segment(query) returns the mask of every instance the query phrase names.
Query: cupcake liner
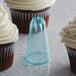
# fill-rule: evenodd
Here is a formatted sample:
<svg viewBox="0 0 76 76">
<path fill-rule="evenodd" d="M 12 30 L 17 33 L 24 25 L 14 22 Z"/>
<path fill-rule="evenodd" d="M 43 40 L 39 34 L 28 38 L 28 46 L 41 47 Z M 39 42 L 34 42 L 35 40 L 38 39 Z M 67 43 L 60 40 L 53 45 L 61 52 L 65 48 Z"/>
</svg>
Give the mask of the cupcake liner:
<svg viewBox="0 0 76 76">
<path fill-rule="evenodd" d="M 3 46 L 5 45 L 2 46 L 1 44 L 0 49 L 0 72 L 5 70 L 9 68 L 13 63 L 14 52 L 13 49 L 13 45 L 11 45 L 5 46 L 7 45 Z"/>
<path fill-rule="evenodd" d="M 48 24 L 50 13 L 50 8 L 47 8 L 42 10 L 36 11 L 32 11 L 22 10 L 10 9 L 13 23 L 15 23 L 19 29 L 20 33 L 29 33 L 29 25 L 31 20 L 34 16 L 38 16 L 38 15 L 42 16 L 45 20 L 46 22 L 46 26 L 48 26 Z"/>
<path fill-rule="evenodd" d="M 72 57 L 76 58 L 76 49 L 75 49 L 68 47 L 67 46 L 67 51 L 69 56 L 74 56 Z"/>
<path fill-rule="evenodd" d="M 76 73 L 76 49 L 70 48 L 71 47 L 66 47 L 68 54 L 70 63 L 71 71 L 74 73 Z"/>
</svg>

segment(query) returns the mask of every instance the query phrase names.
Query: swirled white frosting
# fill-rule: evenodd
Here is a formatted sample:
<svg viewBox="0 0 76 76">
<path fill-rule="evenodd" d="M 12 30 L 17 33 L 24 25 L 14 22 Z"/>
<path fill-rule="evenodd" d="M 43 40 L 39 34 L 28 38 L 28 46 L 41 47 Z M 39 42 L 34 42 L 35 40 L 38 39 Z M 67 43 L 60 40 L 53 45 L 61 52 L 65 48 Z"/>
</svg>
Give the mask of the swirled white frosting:
<svg viewBox="0 0 76 76">
<path fill-rule="evenodd" d="M 64 28 L 63 29 L 61 33 L 62 41 L 63 43 L 64 41 L 65 45 L 70 47 L 76 49 L 76 17 L 72 22 L 68 22 L 70 23 Z"/>
<path fill-rule="evenodd" d="M 54 5 L 54 4 L 56 0 L 5 0 L 9 7 L 15 9 L 28 10 L 39 10 L 43 9 L 47 7 L 49 7 L 53 5 Z"/>
<path fill-rule="evenodd" d="M 9 20 L 8 15 L 5 10 L 2 10 L 4 9 L 0 7 L 0 44 L 4 44 L 16 42 L 18 39 L 18 30 L 15 24 L 14 24 Z"/>
</svg>

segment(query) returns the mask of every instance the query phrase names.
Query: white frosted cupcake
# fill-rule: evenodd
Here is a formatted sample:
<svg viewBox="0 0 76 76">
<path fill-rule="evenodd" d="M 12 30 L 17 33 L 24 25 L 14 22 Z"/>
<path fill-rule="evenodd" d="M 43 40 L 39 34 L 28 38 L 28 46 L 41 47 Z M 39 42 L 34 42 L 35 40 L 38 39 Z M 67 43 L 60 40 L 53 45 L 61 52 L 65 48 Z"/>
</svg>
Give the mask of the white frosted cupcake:
<svg viewBox="0 0 76 76">
<path fill-rule="evenodd" d="M 12 17 L 12 21 L 16 24 L 19 29 L 20 32 L 23 33 L 28 33 L 29 31 L 29 24 L 31 20 L 33 17 L 34 16 L 40 15 L 41 16 L 45 19 L 46 23 L 46 26 L 48 26 L 48 24 L 50 13 L 50 8 L 54 5 L 55 1 L 56 0 L 5 0 L 7 4 L 10 8 L 11 13 Z"/>
<path fill-rule="evenodd" d="M 72 72 L 76 73 L 76 17 L 73 21 L 69 22 L 69 24 L 63 29 L 61 33 L 62 41 L 65 45 L 67 50 L 70 62 L 70 64 Z"/>
<path fill-rule="evenodd" d="M 8 15 L 4 9 L 0 6 L 0 71 L 3 71 L 7 69 L 13 64 L 14 50 L 13 46 L 14 44 L 18 39 L 18 30 L 15 24 L 14 24 L 8 19 Z"/>
</svg>

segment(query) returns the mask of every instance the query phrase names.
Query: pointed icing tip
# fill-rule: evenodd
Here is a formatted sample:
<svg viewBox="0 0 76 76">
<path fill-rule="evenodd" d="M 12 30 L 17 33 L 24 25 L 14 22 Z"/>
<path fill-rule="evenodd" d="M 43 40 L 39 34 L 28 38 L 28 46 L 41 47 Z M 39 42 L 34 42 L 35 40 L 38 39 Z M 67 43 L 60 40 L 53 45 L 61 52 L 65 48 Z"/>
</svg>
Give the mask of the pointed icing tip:
<svg viewBox="0 0 76 76">
<path fill-rule="evenodd" d="M 46 26 L 46 24 L 44 18 L 42 18 L 39 14 L 36 18 L 36 16 L 33 17 L 30 23 L 30 31 L 32 31 L 34 33 L 42 32 L 44 30 L 44 26 Z"/>
</svg>

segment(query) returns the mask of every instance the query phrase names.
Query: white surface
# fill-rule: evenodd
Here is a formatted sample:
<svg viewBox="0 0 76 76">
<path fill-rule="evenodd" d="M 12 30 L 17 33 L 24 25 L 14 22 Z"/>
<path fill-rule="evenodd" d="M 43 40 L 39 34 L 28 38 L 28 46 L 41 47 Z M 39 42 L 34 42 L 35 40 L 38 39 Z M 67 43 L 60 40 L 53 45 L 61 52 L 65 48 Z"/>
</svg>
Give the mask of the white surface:
<svg viewBox="0 0 76 76">
<path fill-rule="evenodd" d="M 60 38 L 59 34 L 61 30 L 66 24 L 69 20 L 73 20 L 71 19 L 76 16 L 76 0 L 57 0 L 57 1 L 54 7 L 51 8 L 51 14 L 50 21 L 48 29 L 48 32 L 50 47 L 52 60 L 50 66 L 50 76 L 76 76 L 76 75 L 72 74 L 70 71 L 68 56 L 65 48 L 61 42 L 60 43 Z M 21 35 L 20 33 L 20 38 L 17 44 L 16 45 L 15 50 L 15 54 L 14 63 L 12 67 L 6 71 L 2 72 L 0 72 L 0 76 L 27 76 L 28 72 L 27 71 L 27 65 L 25 63 L 24 59 L 26 51 L 27 43 L 27 35 Z"/>
</svg>

